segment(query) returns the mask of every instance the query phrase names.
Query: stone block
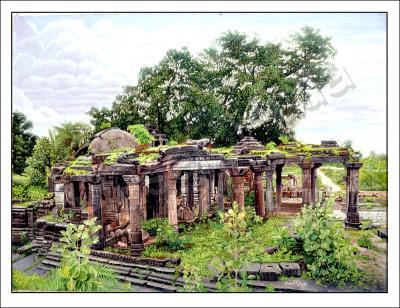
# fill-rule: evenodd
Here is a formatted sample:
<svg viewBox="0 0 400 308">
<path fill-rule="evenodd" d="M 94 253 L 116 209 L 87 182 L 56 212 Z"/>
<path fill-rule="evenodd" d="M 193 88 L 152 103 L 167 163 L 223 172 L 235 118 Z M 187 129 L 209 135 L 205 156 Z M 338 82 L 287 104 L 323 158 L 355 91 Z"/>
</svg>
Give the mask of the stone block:
<svg viewBox="0 0 400 308">
<path fill-rule="evenodd" d="M 276 252 L 277 250 L 278 252 L 278 247 L 267 247 L 266 246 L 265 251 L 267 254 L 272 254 Z"/>
<path fill-rule="evenodd" d="M 300 277 L 301 273 L 301 269 L 299 264 L 297 263 L 288 263 L 284 262 L 279 264 L 282 270 L 282 274 L 287 276 L 291 276 Z"/>
<path fill-rule="evenodd" d="M 240 273 L 247 273 L 247 275 L 255 275 L 255 276 L 259 275 L 261 266 L 261 264 L 253 263 L 249 263 L 251 264 L 246 264 L 240 271 Z"/>
<path fill-rule="evenodd" d="M 280 267 L 277 263 L 265 263 L 267 264 L 262 264 L 260 270 L 260 279 L 263 280 L 274 281 L 278 280 L 278 278 L 282 273 L 282 271 Z"/>
</svg>

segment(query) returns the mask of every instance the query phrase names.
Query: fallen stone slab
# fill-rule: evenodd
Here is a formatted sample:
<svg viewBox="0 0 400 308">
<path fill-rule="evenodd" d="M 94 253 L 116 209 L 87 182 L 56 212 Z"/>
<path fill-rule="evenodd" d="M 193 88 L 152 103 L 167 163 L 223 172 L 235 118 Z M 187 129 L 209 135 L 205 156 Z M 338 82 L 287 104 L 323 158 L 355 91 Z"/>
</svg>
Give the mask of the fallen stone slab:
<svg viewBox="0 0 400 308">
<path fill-rule="evenodd" d="M 277 263 L 264 263 L 266 264 L 262 264 L 260 270 L 260 279 L 263 280 L 270 281 L 274 281 L 278 280 L 279 276 L 282 274 L 282 270 L 281 269 Z"/>
<path fill-rule="evenodd" d="M 301 269 L 299 264 L 297 263 L 291 263 L 283 262 L 278 265 L 280 266 L 282 270 L 282 274 L 287 276 L 291 276 L 300 277 L 301 275 Z"/>
</svg>

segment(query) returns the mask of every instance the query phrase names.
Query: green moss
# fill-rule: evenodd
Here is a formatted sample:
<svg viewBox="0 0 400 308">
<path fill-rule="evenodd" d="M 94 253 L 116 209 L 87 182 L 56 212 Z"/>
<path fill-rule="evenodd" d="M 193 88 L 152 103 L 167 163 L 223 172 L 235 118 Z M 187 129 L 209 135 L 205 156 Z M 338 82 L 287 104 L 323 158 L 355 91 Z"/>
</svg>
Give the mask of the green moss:
<svg viewBox="0 0 400 308">
<path fill-rule="evenodd" d="M 138 158 L 139 163 L 142 164 L 149 162 L 154 161 L 159 157 L 159 154 L 157 153 L 151 153 L 145 154 L 147 153 L 141 153 Z"/>
<path fill-rule="evenodd" d="M 117 163 L 117 159 L 123 154 L 134 154 L 135 152 L 135 148 L 128 148 L 122 147 L 124 148 L 120 148 L 112 150 L 110 153 L 107 153 L 107 157 L 104 162 L 105 165 L 112 165 Z"/>
<path fill-rule="evenodd" d="M 233 147 L 222 147 L 218 148 L 212 148 L 210 151 L 211 153 L 216 154 L 222 154 L 226 157 L 227 157 L 233 154 L 232 149 L 233 151 Z"/>
</svg>

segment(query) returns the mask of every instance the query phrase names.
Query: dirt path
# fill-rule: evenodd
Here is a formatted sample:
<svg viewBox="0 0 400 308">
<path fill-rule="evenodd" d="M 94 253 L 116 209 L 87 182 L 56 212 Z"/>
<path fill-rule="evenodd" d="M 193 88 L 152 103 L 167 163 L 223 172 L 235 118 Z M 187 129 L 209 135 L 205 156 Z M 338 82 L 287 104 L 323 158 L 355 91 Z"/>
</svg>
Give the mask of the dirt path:
<svg viewBox="0 0 400 308">
<path fill-rule="evenodd" d="M 330 188 L 330 191 L 334 192 L 341 191 L 341 188 L 336 184 L 320 170 L 318 170 L 318 174 L 320 177 L 323 184 L 329 188 Z"/>
</svg>

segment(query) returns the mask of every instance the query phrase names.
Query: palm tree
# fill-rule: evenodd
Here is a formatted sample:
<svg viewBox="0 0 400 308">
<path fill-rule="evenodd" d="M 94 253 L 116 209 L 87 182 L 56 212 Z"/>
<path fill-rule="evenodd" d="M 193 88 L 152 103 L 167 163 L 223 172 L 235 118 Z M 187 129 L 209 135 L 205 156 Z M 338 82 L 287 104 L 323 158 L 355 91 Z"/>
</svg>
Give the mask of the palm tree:
<svg viewBox="0 0 400 308">
<path fill-rule="evenodd" d="M 69 148 L 74 152 L 82 146 L 89 141 L 92 133 L 92 129 L 90 125 L 82 122 L 65 122 L 58 126 L 54 127 L 55 133 L 55 141 Z"/>
</svg>

